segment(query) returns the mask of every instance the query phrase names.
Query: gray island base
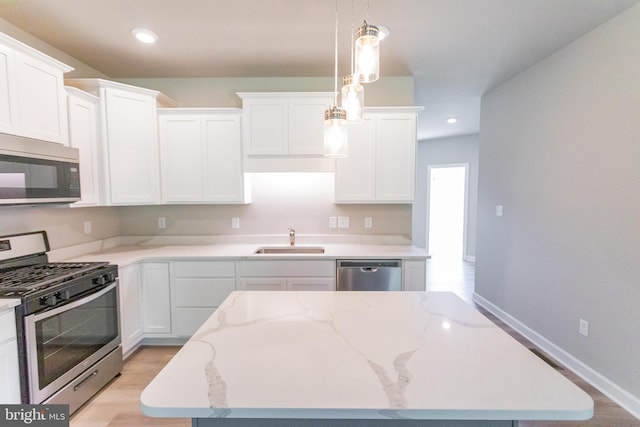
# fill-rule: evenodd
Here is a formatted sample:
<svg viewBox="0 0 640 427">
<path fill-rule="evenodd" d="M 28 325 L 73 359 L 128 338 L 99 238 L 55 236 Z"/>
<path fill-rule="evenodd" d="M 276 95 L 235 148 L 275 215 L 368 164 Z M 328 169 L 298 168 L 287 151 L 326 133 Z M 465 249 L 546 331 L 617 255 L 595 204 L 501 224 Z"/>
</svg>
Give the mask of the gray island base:
<svg viewBox="0 0 640 427">
<path fill-rule="evenodd" d="M 192 419 L 192 427 L 518 427 L 518 421 L 500 420 L 418 420 L 396 419 L 233 419 L 205 418 L 205 419 Z"/>
<path fill-rule="evenodd" d="M 141 393 L 142 412 L 151 417 L 190 417 L 196 427 L 391 426 L 515 426 L 518 420 L 585 420 L 593 416 L 593 401 L 587 394 L 454 294 L 447 292 L 338 292 L 244 291 L 231 294 Z"/>
</svg>

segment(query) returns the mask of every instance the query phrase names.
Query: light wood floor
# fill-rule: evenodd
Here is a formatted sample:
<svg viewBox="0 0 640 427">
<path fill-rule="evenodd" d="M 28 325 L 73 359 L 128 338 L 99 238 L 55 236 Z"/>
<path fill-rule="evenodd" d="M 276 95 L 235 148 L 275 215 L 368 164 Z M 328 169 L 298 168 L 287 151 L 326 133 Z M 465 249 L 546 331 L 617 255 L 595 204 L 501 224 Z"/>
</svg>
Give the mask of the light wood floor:
<svg viewBox="0 0 640 427">
<path fill-rule="evenodd" d="M 100 393 L 73 415 L 70 422 L 71 427 L 132 427 L 145 426 L 188 427 L 192 424 L 189 419 L 173 419 L 151 418 L 144 416 L 140 410 L 139 395 L 149 382 L 174 355 L 178 351 L 178 347 L 142 347 L 126 360 L 121 375 L 115 379 Z M 537 351 L 534 346 L 506 325 L 471 301 L 475 274 L 473 263 L 442 261 L 438 262 L 434 259 L 429 261 L 427 279 L 427 291 L 453 291 L 480 311 L 530 349 Z M 585 422 L 556 422 L 520 421 L 520 427 L 572 426 L 599 427 L 640 427 L 640 421 L 575 375 L 544 355 L 538 353 L 550 363 L 557 365 L 556 369 L 591 395 L 595 403 L 595 417 Z"/>
</svg>

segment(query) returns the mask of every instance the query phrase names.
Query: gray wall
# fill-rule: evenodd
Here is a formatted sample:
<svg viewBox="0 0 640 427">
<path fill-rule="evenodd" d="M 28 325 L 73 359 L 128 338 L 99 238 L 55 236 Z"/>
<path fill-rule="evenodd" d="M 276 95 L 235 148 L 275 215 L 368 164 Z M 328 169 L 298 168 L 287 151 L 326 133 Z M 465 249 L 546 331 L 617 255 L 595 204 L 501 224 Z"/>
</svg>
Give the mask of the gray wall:
<svg viewBox="0 0 640 427">
<path fill-rule="evenodd" d="M 478 225 L 476 268 L 476 293 L 582 363 L 630 394 L 636 405 L 640 403 L 640 173 L 640 7 L 635 6 L 587 35 L 483 96 L 481 117 Z M 577 334 L 580 317 L 591 323 L 589 337 Z M 504 217 L 495 216 L 495 205 L 504 205 Z"/>
<path fill-rule="evenodd" d="M 476 251 L 476 221 L 477 201 L 478 153 L 479 138 L 477 134 L 453 137 L 441 138 L 419 141 L 417 153 L 417 168 L 416 199 L 413 205 L 412 223 L 412 241 L 419 247 L 427 248 L 429 239 L 428 232 L 428 214 L 429 208 L 428 204 L 429 184 L 428 170 L 429 166 L 460 164 L 466 163 L 469 165 L 468 172 L 468 188 L 467 229 L 465 246 L 466 250 L 465 258 L 474 259 Z"/>
</svg>

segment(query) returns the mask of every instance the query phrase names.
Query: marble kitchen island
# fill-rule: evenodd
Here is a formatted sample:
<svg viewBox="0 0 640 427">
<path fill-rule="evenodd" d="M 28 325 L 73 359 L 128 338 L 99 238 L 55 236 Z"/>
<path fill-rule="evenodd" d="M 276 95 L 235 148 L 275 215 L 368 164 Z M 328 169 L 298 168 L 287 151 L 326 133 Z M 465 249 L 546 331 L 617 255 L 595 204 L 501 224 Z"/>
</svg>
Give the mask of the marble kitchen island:
<svg viewBox="0 0 640 427">
<path fill-rule="evenodd" d="M 594 402 L 588 395 L 455 295 L 447 292 L 237 292 L 232 293 L 147 387 L 141 395 L 142 411 L 150 417 L 192 417 L 194 426 L 335 426 L 516 425 L 518 420 L 579 420 L 592 418 Z"/>
</svg>

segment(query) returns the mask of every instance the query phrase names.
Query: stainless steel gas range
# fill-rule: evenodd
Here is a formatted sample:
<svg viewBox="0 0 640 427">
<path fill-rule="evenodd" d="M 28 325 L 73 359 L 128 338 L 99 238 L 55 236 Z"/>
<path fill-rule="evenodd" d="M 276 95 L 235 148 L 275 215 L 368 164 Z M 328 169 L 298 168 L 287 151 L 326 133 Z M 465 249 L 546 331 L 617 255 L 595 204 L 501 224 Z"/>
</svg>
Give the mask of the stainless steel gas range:
<svg viewBox="0 0 640 427">
<path fill-rule="evenodd" d="M 22 301 L 16 308 L 21 396 L 22 403 L 38 404 L 42 403 L 59 404 L 68 404 L 71 414 L 121 372 L 122 355 L 118 308 L 119 304 L 117 266 L 106 263 L 48 263 L 49 242 L 45 231 L 30 233 L 0 237 L 0 298 L 18 298 Z"/>
</svg>

